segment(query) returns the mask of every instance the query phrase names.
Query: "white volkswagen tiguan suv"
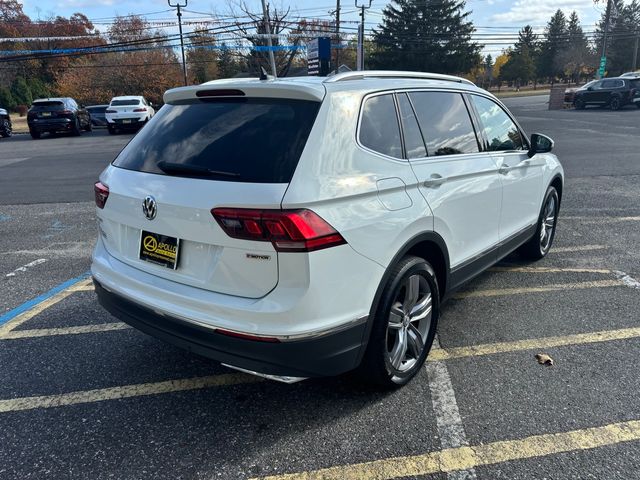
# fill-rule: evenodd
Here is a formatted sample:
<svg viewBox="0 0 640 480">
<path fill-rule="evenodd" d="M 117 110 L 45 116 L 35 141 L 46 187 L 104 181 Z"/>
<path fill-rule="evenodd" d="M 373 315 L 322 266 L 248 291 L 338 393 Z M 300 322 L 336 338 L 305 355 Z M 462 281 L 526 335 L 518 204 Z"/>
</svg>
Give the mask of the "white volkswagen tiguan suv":
<svg viewBox="0 0 640 480">
<path fill-rule="evenodd" d="M 104 171 L 95 187 L 99 232 L 91 269 L 100 303 L 112 314 L 142 331 L 238 369 L 289 382 L 309 377 L 335 375 L 358 368 L 371 379 L 388 387 L 406 384 L 423 364 L 434 339 L 441 302 L 465 282 L 516 249 L 531 259 L 544 258 L 552 245 L 563 187 L 563 171 L 546 136 L 533 134 L 530 141 L 508 110 L 493 96 L 461 78 L 433 74 L 370 71 L 342 73 L 328 78 L 305 78 L 225 80 L 170 90 L 165 95 L 165 106 Z"/>
</svg>

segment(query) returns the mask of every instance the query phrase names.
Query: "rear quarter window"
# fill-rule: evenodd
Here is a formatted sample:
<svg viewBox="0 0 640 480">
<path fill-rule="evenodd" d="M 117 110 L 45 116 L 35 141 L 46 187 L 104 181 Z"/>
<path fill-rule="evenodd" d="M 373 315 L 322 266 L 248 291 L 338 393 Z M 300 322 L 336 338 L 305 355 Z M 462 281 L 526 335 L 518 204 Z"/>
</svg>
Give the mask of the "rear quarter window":
<svg viewBox="0 0 640 480">
<path fill-rule="evenodd" d="M 367 98 L 364 102 L 359 132 L 359 140 L 362 145 L 376 152 L 395 158 L 402 158 L 402 148 L 398 121 L 394 99 L 392 94 L 385 94 Z"/>
<path fill-rule="evenodd" d="M 114 161 L 113 166 L 136 171 L 166 175 L 158 166 L 159 162 L 179 163 L 187 166 L 238 174 L 233 177 L 215 176 L 208 179 L 258 183 L 286 183 L 290 182 L 319 110 L 320 102 L 285 99 L 244 98 L 240 99 L 218 99 L 206 102 L 199 100 L 163 106 L 147 126 L 139 132 Z"/>
</svg>

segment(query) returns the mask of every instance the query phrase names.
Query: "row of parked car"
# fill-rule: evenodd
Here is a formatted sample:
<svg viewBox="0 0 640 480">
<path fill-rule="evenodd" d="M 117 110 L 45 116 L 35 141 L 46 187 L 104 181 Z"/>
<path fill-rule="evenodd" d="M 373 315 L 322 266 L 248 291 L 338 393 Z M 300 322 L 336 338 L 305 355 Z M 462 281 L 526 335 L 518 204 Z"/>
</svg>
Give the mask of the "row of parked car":
<svg viewBox="0 0 640 480">
<path fill-rule="evenodd" d="M 38 139 L 44 133 L 66 132 L 75 135 L 79 135 L 84 131 L 91 131 L 94 126 L 106 126 L 111 135 L 126 130 L 137 130 L 147 123 L 155 114 L 154 106 L 142 96 L 120 96 L 113 98 L 108 105 L 99 105 L 85 106 L 70 97 L 42 98 L 34 101 L 27 113 L 27 121 L 31 138 Z M 0 136 L 5 137 L 12 136 L 12 123 L 8 112 L 0 107 Z"/>
<path fill-rule="evenodd" d="M 570 103 L 577 109 L 584 109 L 590 105 L 610 108 L 612 110 L 618 110 L 628 105 L 634 105 L 640 109 L 640 72 L 629 72 L 618 77 L 593 80 L 578 88 L 567 89 L 565 92 L 565 103 Z"/>
</svg>

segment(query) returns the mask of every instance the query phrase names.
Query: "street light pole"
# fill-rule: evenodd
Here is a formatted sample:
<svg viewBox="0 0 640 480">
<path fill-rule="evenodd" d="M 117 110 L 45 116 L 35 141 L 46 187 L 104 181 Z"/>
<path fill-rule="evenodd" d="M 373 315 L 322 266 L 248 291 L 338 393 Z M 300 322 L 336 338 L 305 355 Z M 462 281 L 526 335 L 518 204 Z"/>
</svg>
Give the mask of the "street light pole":
<svg viewBox="0 0 640 480">
<path fill-rule="evenodd" d="M 178 2 L 174 4 L 171 3 L 171 0 L 167 0 L 169 6 L 173 8 L 177 8 L 177 14 L 179 26 L 179 30 L 181 47 L 183 74 L 184 85 L 186 86 L 188 85 L 187 76 L 186 60 L 185 56 L 184 45 L 183 33 L 181 19 L 182 15 L 181 8 L 186 7 L 188 3 L 188 0 L 184 0 L 184 5 Z"/>
<path fill-rule="evenodd" d="M 270 24 L 268 16 L 268 11 L 264 0 L 262 0 L 262 5 L 265 31 L 267 35 L 267 42 L 269 49 L 269 59 L 271 67 L 273 77 L 275 78 L 277 77 L 277 73 L 274 55 L 271 34 Z"/>
<path fill-rule="evenodd" d="M 361 23 L 359 27 L 358 34 L 358 40 L 357 63 L 357 70 L 364 70 L 364 39 L 365 17 L 365 10 L 370 8 L 373 0 L 368 0 L 368 6 L 365 1 L 362 5 L 358 5 L 358 0 L 355 0 L 355 4 L 356 8 L 360 8 Z"/>
</svg>

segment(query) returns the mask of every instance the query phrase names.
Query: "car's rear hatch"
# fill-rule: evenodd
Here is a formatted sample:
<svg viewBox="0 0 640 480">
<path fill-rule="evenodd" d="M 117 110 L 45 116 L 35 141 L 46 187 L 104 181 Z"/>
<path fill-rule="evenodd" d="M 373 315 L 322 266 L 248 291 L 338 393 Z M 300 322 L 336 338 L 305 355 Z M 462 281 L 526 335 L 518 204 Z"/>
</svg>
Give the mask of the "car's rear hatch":
<svg viewBox="0 0 640 480">
<path fill-rule="evenodd" d="M 320 104 L 318 100 L 241 95 L 201 98 L 185 92 L 167 103 L 121 153 L 99 179 L 110 189 L 106 207 L 98 211 L 102 239 L 109 253 L 125 263 L 158 276 L 189 285 L 221 293 L 253 298 L 263 297 L 276 286 L 278 281 L 278 255 L 270 242 L 230 238 L 210 213 L 213 208 L 226 207 L 261 209 L 278 209 L 303 150 Z M 156 263 L 140 252 L 147 232 L 179 240 L 176 269 Z M 155 204 L 155 217 L 150 212 L 151 204 Z M 162 243 L 163 237 L 155 236 L 155 240 Z"/>
<path fill-rule="evenodd" d="M 72 117 L 73 112 L 66 110 L 63 101 L 38 101 L 33 103 L 29 111 L 28 116 L 31 119 L 35 118 L 43 120 L 47 120 Z"/>
</svg>

